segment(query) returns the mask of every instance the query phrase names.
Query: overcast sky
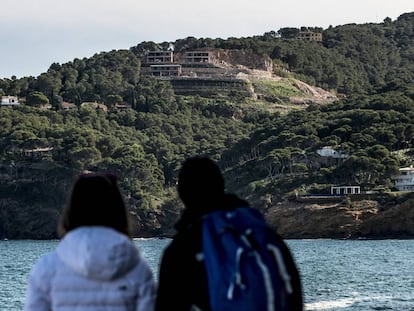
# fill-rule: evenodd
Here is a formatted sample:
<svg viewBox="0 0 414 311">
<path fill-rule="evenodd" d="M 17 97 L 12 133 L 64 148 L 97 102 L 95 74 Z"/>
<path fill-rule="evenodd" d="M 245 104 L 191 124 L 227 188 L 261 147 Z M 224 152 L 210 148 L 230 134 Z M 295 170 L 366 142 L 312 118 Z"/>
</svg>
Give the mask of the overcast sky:
<svg viewBox="0 0 414 311">
<path fill-rule="evenodd" d="M 290 1 L 268 0 L 210 0 L 206 1 L 182 0 L 171 1 L 119 0 L 0 0 L 0 78 L 34 76 L 46 71 L 53 62 L 65 63 L 76 58 L 90 57 L 94 54 L 104 51 L 127 49 L 143 41 L 164 42 L 192 36 L 199 38 L 214 38 L 243 37 L 262 34 L 271 30 L 278 30 L 284 27 L 317 26 L 324 28 L 351 23 L 378 23 L 389 17 L 394 20 L 403 13 L 414 12 L 414 0 L 302 0 Z"/>
</svg>

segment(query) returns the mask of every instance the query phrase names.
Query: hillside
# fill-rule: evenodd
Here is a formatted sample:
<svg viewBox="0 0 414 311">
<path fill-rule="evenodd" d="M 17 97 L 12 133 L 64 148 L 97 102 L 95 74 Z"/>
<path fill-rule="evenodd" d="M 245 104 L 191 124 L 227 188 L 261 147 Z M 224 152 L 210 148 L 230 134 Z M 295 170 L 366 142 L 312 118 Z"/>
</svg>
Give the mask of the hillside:
<svg viewBox="0 0 414 311">
<path fill-rule="evenodd" d="M 175 78 L 157 78 L 146 74 L 145 56 L 149 51 L 166 50 L 171 43 L 142 42 L 128 50 L 101 52 L 89 58 L 79 59 L 63 64 L 52 64 L 48 71 L 39 76 L 0 80 L 0 95 L 15 95 L 21 105 L 0 107 L 0 238 L 55 238 L 55 224 L 74 176 L 83 171 L 110 171 L 119 176 L 132 219 L 134 234 L 138 236 L 170 235 L 173 231 L 173 225 L 182 208 L 175 194 L 176 176 L 181 163 L 187 157 L 197 154 L 208 156 L 217 161 L 225 174 L 228 190 L 248 199 L 252 204 L 266 212 L 269 218 L 286 236 L 307 237 L 407 236 L 411 231 L 398 227 L 412 222 L 412 206 L 399 201 L 383 207 L 381 202 L 365 202 L 358 208 L 340 205 L 323 206 L 307 205 L 294 201 L 295 195 L 328 194 L 332 185 L 359 185 L 362 191 L 396 193 L 393 178 L 400 167 L 414 165 L 414 62 L 412 58 L 414 47 L 414 13 L 406 13 L 394 21 L 386 19 L 380 24 L 343 25 L 322 30 L 322 41 L 316 42 L 277 36 L 272 32 L 247 38 L 214 39 L 190 37 L 173 41 L 175 54 L 199 50 L 211 52 L 217 62 L 201 66 L 183 66 L 182 72 L 194 72 Z M 324 146 L 348 156 L 341 158 L 321 156 L 318 152 Z M 211 68 L 217 72 L 229 72 L 230 76 L 201 77 L 201 72 L 212 74 Z M 351 229 L 359 213 L 363 220 L 358 230 Z"/>
</svg>

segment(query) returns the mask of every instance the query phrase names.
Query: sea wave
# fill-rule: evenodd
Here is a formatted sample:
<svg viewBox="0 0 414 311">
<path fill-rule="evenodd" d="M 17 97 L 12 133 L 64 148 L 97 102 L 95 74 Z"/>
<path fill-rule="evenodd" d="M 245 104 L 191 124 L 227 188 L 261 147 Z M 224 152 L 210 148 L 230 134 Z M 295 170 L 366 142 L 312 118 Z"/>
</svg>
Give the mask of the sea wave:
<svg viewBox="0 0 414 311">
<path fill-rule="evenodd" d="M 338 310 L 342 308 L 345 308 L 350 307 L 358 301 L 358 299 L 352 298 L 342 298 L 344 299 L 333 300 L 317 301 L 319 302 L 307 303 L 305 305 L 305 310 L 307 311 L 322 310 L 326 311 L 333 310 Z"/>
</svg>

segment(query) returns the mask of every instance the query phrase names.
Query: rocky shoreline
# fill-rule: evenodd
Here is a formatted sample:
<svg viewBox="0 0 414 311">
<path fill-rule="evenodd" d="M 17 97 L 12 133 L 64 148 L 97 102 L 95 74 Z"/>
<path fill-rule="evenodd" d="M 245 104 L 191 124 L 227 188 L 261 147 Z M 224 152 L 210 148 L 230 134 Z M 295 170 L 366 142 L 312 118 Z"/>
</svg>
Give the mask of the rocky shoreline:
<svg viewBox="0 0 414 311">
<path fill-rule="evenodd" d="M 253 206 L 259 208 L 270 225 L 285 239 L 317 239 L 321 238 L 330 239 L 414 239 L 414 193 L 395 194 L 390 193 L 371 195 L 360 195 L 322 199 L 318 198 L 302 200 L 297 198 L 269 203 L 260 201 L 260 199 L 249 198 Z M 138 223 L 147 225 L 138 234 L 146 236 L 171 237 L 175 232 L 173 226 L 177 220 L 181 211 L 175 204 L 150 219 L 142 214 Z M 154 227 L 159 229 L 154 231 Z"/>
<path fill-rule="evenodd" d="M 370 200 L 366 199 L 358 201 L 345 200 L 341 202 L 333 203 L 325 203 L 283 202 L 269 208 L 264 213 L 267 220 L 283 238 L 289 239 L 320 238 L 347 239 L 359 239 L 363 238 L 372 239 L 397 239 L 414 238 L 414 195 L 410 195 L 401 202 L 393 202 L 389 200 Z"/>
<path fill-rule="evenodd" d="M 305 200 L 292 199 L 270 203 L 252 199 L 252 205 L 260 209 L 268 222 L 284 239 L 317 239 L 321 238 L 330 239 L 414 239 L 414 193 L 398 194 L 385 194 L 373 196 L 366 196 L 346 197 L 334 200 L 309 199 Z M 178 219 L 183 207 L 176 201 L 158 210 L 131 210 L 132 232 L 134 237 L 157 238 L 171 238 L 175 233 L 174 225 Z M 50 215 L 46 215 L 43 222 L 23 227 L 22 224 L 27 224 L 29 217 L 33 218 L 33 214 L 14 214 L 10 223 L 2 224 L 4 233 L 0 235 L 0 239 L 57 239 L 56 226 L 59 213 L 55 212 Z M 13 211 L 19 211 L 17 202 L 9 200 L 7 206 L 13 207 Z"/>
</svg>

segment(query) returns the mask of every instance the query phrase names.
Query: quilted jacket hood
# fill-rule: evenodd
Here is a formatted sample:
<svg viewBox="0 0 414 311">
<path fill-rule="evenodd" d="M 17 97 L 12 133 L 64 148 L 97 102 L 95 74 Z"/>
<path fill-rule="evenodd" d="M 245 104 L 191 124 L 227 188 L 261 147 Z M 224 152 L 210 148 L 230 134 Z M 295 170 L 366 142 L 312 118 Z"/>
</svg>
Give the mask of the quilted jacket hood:
<svg viewBox="0 0 414 311">
<path fill-rule="evenodd" d="M 140 259 L 140 255 L 138 249 L 128 237 L 108 227 L 80 227 L 67 233 L 57 247 L 57 253 L 59 258 L 76 273 L 91 279 L 102 280 L 112 280 L 124 275 L 137 265 Z"/>
</svg>

